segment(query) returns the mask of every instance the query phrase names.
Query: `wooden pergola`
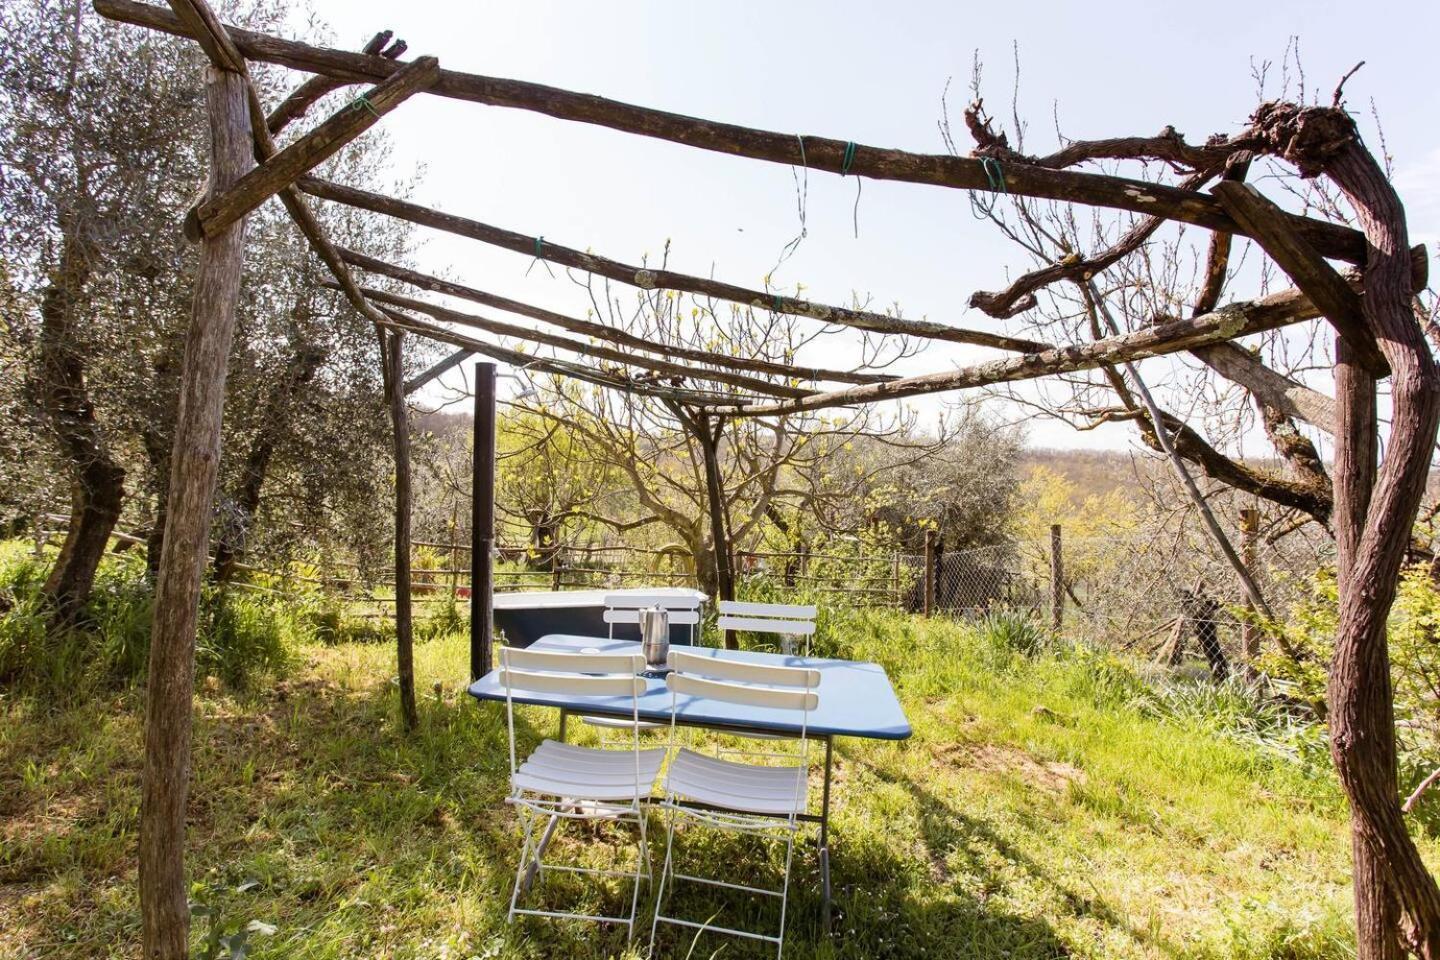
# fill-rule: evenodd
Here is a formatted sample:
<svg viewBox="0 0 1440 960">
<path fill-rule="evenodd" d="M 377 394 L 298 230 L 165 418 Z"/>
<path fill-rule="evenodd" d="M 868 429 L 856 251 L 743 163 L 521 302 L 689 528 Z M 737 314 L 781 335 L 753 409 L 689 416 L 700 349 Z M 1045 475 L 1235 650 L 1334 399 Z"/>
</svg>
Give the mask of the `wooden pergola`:
<svg viewBox="0 0 1440 960">
<path fill-rule="evenodd" d="M 765 417 L 1025 380 L 1203 349 L 1323 316 L 1337 334 L 1333 422 L 1340 623 L 1329 689 L 1332 753 L 1353 813 L 1357 919 L 1362 957 L 1394 957 L 1403 947 L 1440 958 L 1440 892 L 1408 834 L 1399 803 L 1385 625 L 1440 423 L 1440 376 L 1413 309 L 1412 294 L 1425 286 L 1426 251 L 1408 245 L 1403 206 L 1338 101 L 1330 107 L 1264 103 L 1241 133 L 1191 146 L 1171 130 L 1158 136 L 1074 143 L 1049 158 L 1024 157 L 999 140 L 970 157 L 919 154 L 824 137 L 750 129 L 525 82 L 443 69 L 432 56 L 402 62 L 383 34 L 359 53 L 321 47 L 223 25 L 204 0 L 171 0 L 168 9 L 128 0 L 93 0 L 107 18 L 193 39 L 207 54 L 212 170 L 206 193 L 186 217 L 185 232 L 201 246 L 193 313 L 185 353 L 149 668 L 140 846 L 141 898 L 146 957 L 185 957 L 188 920 L 183 851 L 190 753 L 195 627 L 219 453 L 226 370 L 244 255 L 244 216 L 277 195 L 348 303 L 376 329 L 396 435 L 397 487 L 408 482 L 404 396 L 472 354 L 675 403 L 716 418 Z M 706 150 L 844 176 L 992 192 L 1115 209 L 1141 215 L 1129 252 L 1166 220 L 1210 230 L 1213 267 L 1203 310 L 1079 345 L 1053 344 L 796 298 L 718 280 L 640 266 L 310 175 L 316 166 L 418 93 L 532 112 Z M 905 378 L 743 358 L 646 340 L 595 320 L 583 320 L 383 261 L 331 243 L 312 212 L 313 199 L 346 205 L 489 244 L 645 290 L 671 290 L 864 331 L 991 347 L 1013 355 L 952 370 Z M 1326 176 L 1351 202 L 1361 229 L 1288 213 L 1232 174 L 1256 155 L 1279 156 L 1307 177 Z M 1293 290 L 1218 307 L 1232 235 L 1252 238 L 1294 282 Z M 1178 187 L 1069 168 L 1095 158 L 1181 160 L 1202 171 Z M 312 75 L 283 104 L 267 111 L 249 78 L 249 62 L 276 64 Z M 357 270 L 531 320 L 522 325 L 368 287 Z M 488 365 L 477 388 L 476 473 L 493 472 L 495 369 Z M 327 93 L 364 85 L 350 103 L 280 149 L 274 137 Z M 404 383 L 401 344 L 407 334 L 450 344 L 457 352 Z M 474 557 L 484 565 L 493 542 L 493 501 L 477 486 Z M 1046 268 L 1029 289 L 1059 280 L 1085 284 L 1106 263 L 1082 261 Z M 1384 459 L 1380 460 L 1375 384 L 1388 376 L 1393 410 Z M 408 582 L 408 508 L 397 509 L 397 583 Z M 508 337 L 565 351 L 583 359 L 540 357 L 499 345 L 488 337 Z M 489 584 L 483 569 L 474 586 L 478 630 L 488 639 Z M 1022 305 L 1028 290 L 1013 288 L 996 310 Z M 401 673 L 411 669 L 402 642 Z"/>
</svg>

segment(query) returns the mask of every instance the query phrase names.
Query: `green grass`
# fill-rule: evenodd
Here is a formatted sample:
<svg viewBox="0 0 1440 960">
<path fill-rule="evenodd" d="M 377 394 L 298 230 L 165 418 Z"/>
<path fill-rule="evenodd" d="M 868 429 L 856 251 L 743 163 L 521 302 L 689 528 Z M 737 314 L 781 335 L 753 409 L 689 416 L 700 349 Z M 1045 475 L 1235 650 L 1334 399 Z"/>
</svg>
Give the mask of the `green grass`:
<svg viewBox="0 0 1440 960">
<path fill-rule="evenodd" d="M 952 625 L 877 613 L 831 618 L 824 644 L 885 664 L 904 702 L 916 735 L 904 744 L 841 742 L 836 767 L 834 876 L 839 914 L 833 943 L 818 941 L 818 868 L 810 844 L 798 852 L 786 957 L 1342 957 L 1351 955 L 1346 814 L 1330 773 L 1311 758 L 1173 706 L 1160 710 L 1130 668 L 1097 654 L 1039 652 L 1009 624 L 989 638 Z M 474 704 L 463 692 L 466 642 L 454 633 L 419 645 L 422 730 L 403 736 L 391 683 L 393 650 L 381 644 L 309 644 L 295 651 L 288 677 L 236 691 L 205 680 L 198 701 L 188 858 L 197 900 L 218 911 L 227 930 L 258 919 L 276 930 L 252 940 L 257 958 L 603 957 L 628 955 L 623 933 L 587 925 L 533 920 L 507 927 L 504 914 L 519 843 L 514 815 L 503 803 L 507 765 L 503 709 Z M 59 708 L 27 697 L 0 700 L 0 957 L 138 957 L 135 860 L 142 697 L 130 688 Z M 690 833 L 681 848 L 701 869 L 761 881 L 775 878 L 776 856 L 737 839 Z M 563 832 L 555 850 L 581 862 L 620 864 L 609 831 Z M 585 883 L 544 888 L 551 905 L 619 910 L 621 892 Z M 728 940 L 668 938 L 656 956 L 770 956 Z M 525 745 L 553 732 L 554 716 L 527 709 L 521 728 Z"/>
</svg>

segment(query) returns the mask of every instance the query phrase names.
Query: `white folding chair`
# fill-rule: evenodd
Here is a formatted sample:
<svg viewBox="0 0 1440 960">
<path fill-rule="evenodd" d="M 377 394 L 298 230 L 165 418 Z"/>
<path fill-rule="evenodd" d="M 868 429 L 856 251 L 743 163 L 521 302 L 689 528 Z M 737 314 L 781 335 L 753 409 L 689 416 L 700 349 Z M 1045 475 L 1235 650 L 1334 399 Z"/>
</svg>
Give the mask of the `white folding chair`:
<svg viewBox="0 0 1440 960">
<path fill-rule="evenodd" d="M 655 608 L 667 610 L 671 625 L 689 626 L 689 642 L 694 645 L 700 620 L 699 609 L 701 601 L 698 597 L 667 594 L 613 593 L 605 596 L 606 608 L 602 616 L 608 627 L 610 640 L 615 638 L 615 625 L 638 625 L 640 610 Z M 581 716 L 582 721 L 589 726 L 607 729 L 628 729 L 636 725 L 627 719 L 601 716 Z M 638 728 L 644 730 L 661 728 L 663 724 L 646 721 L 638 721 Z"/>
<path fill-rule="evenodd" d="M 818 611 L 816 605 L 797 605 L 727 601 L 719 601 L 716 629 L 780 635 L 780 650 L 787 655 L 794 654 L 795 638 L 804 637 L 803 656 L 809 656 L 810 640 L 816 629 L 815 621 Z"/>
<path fill-rule="evenodd" d="M 500 649 L 500 681 L 505 687 L 511 770 L 511 791 L 506 802 L 515 806 L 523 827 L 524 840 L 508 917 L 511 922 L 517 914 L 623 923 L 632 938 L 641 881 L 650 875 L 644 804 L 650 797 L 665 757 L 665 748 L 641 749 L 637 727 L 629 750 L 606 750 L 582 747 L 546 739 L 524 762 L 517 765 L 514 719 L 516 693 L 535 692 L 628 699 L 633 719 L 638 720 L 638 700 L 645 690 L 644 659 L 640 654 L 589 654 L 537 651 L 506 647 Z M 522 888 L 547 871 L 631 878 L 634 886 L 629 916 L 603 916 L 519 907 Z M 564 820 L 606 820 L 635 824 L 638 834 L 635 870 L 610 870 L 543 863 L 543 854 L 555 830 Z M 540 820 L 547 822 L 537 839 L 536 828 Z"/>
<path fill-rule="evenodd" d="M 818 706 L 819 671 L 807 668 L 765 665 L 672 650 L 667 685 L 671 693 L 671 748 L 675 748 L 675 732 L 682 698 L 699 697 L 774 710 L 795 711 L 799 716 L 800 764 L 792 766 L 761 766 L 722 760 L 683 747 L 673 754 L 665 779 L 662 805 L 667 815 L 666 855 L 658 885 L 651 941 L 660 923 L 775 943 L 778 958 L 783 950 L 785 916 L 795 840 L 808 798 L 808 716 Z M 674 863 L 675 824 L 680 818 L 717 829 L 781 839 L 786 845 L 784 877 L 779 890 L 677 872 Z M 667 886 L 678 880 L 747 892 L 780 900 L 779 933 L 772 935 L 664 914 Z"/>
<path fill-rule="evenodd" d="M 809 656 L 818 608 L 814 605 L 798 605 L 728 601 L 720 601 L 718 605 L 717 629 L 780 635 L 780 651 L 786 655 L 795 654 L 795 638 L 803 637 L 802 656 Z M 722 742 L 716 746 L 716 756 L 778 757 L 792 760 L 796 754 L 782 750 L 774 751 L 740 750 L 726 745 Z M 745 739 L 774 741 L 789 739 L 761 733 L 744 734 Z"/>
</svg>

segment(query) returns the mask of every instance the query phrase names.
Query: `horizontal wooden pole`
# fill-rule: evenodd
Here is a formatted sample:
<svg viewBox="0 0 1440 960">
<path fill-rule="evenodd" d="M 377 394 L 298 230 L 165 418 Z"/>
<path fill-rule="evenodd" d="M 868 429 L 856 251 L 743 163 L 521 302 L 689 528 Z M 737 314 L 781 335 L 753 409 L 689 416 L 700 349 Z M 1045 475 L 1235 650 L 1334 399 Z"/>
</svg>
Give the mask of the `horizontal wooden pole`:
<svg viewBox="0 0 1440 960">
<path fill-rule="evenodd" d="M 388 307 L 377 308 L 373 306 L 369 307 L 381 315 L 380 326 L 389 329 L 404 330 L 435 341 L 469 349 L 475 353 L 524 369 L 530 369 L 580 380 L 624 392 L 651 396 L 699 406 L 735 405 L 734 397 L 704 391 L 674 388 L 660 384 L 635 381 L 581 364 L 550 358 L 540 358 L 509 348 L 471 338 Z"/>
<path fill-rule="evenodd" d="M 645 289 L 667 289 L 723 299 L 761 309 L 887 334 L 912 336 L 1030 353 L 1045 346 L 1034 341 L 954 327 L 929 321 L 906 319 L 868 311 L 827 305 L 673 271 L 631 265 L 527 235 L 369 191 L 306 176 L 297 185 L 308 194 L 454 234 Z"/>
<path fill-rule="evenodd" d="M 439 68 L 437 58 L 425 56 L 405 64 L 387 79 L 359 96 L 311 130 L 271 156 L 222 194 L 205 201 L 187 215 L 185 229 L 191 240 L 214 235 L 258 207 L 266 200 L 339 151 L 415 93 L 433 84 L 438 76 Z"/>
<path fill-rule="evenodd" d="M 949 371 L 901 379 L 887 383 L 861 386 L 812 395 L 799 400 L 779 403 L 743 405 L 735 414 L 742 416 L 766 416 L 874 402 L 1033 379 L 1058 374 L 1105 367 L 1154 356 L 1166 355 L 1273 329 L 1319 316 L 1313 304 L 1301 292 L 1292 290 L 1253 302 L 1232 304 L 1196 318 L 1170 321 L 1132 332 L 1079 345 L 1055 348 L 1031 355 L 1011 357 Z"/>
<path fill-rule="evenodd" d="M 851 383 L 873 383 L 896 379 L 896 375 L 834 370 L 825 368 L 796 366 L 758 358 L 732 357 L 694 348 L 660 342 L 616 327 L 576 318 L 386 262 L 343 247 L 337 247 L 337 251 L 348 264 L 437 293 L 455 297 L 538 320 L 570 331 L 657 354 L 725 367 L 803 380 Z"/>
<path fill-rule="evenodd" d="M 528 82 L 443 70 L 431 93 L 462 100 L 529 111 L 721 153 L 835 173 L 988 192 L 994 175 L 980 159 L 909 152 L 808 135 L 760 130 L 691 117 Z M 1225 232 L 1249 235 L 1214 199 L 1206 194 L 1133 179 L 1007 162 L 1000 170 L 1008 194 L 1100 206 L 1165 217 Z M 232 27 L 229 32 L 240 52 L 251 59 L 354 81 L 386 78 L 399 67 L 382 57 L 321 47 Z M 1361 264 L 1367 251 L 1362 234 L 1350 227 L 1294 216 L 1294 226 L 1324 255 Z M 95 9 L 106 17 L 180 35 L 191 35 L 186 26 L 166 9 L 132 0 L 94 0 Z"/>
<path fill-rule="evenodd" d="M 461 363 L 473 353 L 469 348 L 462 347 L 403 384 L 403 391 L 407 396 Z M 339 285 L 335 283 L 334 288 L 339 289 Z"/>
<path fill-rule="evenodd" d="M 454 310 L 414 299 L 371 288 L 362 288 L 363 295 L 370 301 L 428 315 L 437 320 L 469 326 L 489 333 L 553 347 L 581 356 L 635 367 L 668 377 L 706 380 L 738 387 L 761 395 L 796 398 L 808 395 L 810 391 L 724 370 L 715 370 L 692 367 L 596 344 L 573 340 L 566 337 Z"/>
</svg>

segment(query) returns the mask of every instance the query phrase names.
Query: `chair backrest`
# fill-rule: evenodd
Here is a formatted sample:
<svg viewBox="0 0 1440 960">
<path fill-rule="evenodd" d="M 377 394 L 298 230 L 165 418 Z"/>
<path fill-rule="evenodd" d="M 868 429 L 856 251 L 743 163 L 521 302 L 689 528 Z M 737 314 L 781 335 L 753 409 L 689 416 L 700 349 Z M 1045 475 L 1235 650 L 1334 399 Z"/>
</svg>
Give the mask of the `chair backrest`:
<svg viewBox="0 0 1440 960">
<path fill-rule="evenodd" d="M 640 774 L 640 744 L 638 726 L 638 703 L 647 686 L 645 679 L 639 675 L 647 668 L 642 654 L 593 654 L 558 651 L 540 651 L 503 646 L 499 651 L 500 667 L 498 678 L 505 690 L 512 779 L 517 769 L 516 745 L 514 726 L 514 693 L 527 691 L 565 695 L 628 698 L 632 719 L 636 726 L 633 748 L 635 752 L 637 785 Z"/>
<path fill-rule="evenodd" d="M 804 739 L 809 713 L 818 707 L 819 699 L 816 689 L 820 682 L 820 671 L 810 668 L 763 664 L 672 649 L 669 655 L 670 673 L 667 677 L 667 688 L 672 692 L 672 725 L 674 718 L 675 695 L 684 694 L 736 704 L 802 712 L 800 739 Z"/>
<path fill-rule="evenodd" d="M 797 605 L 727 601 L 719 601 L 716 628 L 722 631 L 732 630 L 806 637 L 805 654 L 809 653 L 809 639 L 816 630 L 815 619 L 818 612 L 816 605 Z"/>
<path fill-rule="evenodd" d="M 615 624 L 638 625 L 640 611 L 649 608 L 658 608 L 667 611 L 671 625 L 688 626 L 692 645 L 695 640 L 695 628 L 700 620 L 699 608 L 702 602 L 699 597 L 673 594 L 629 592 L 607 594 L 604 599 L 606 608 L 601 617 L 609 628 L 609 635 L 613 640 Z"/>
</svg>

